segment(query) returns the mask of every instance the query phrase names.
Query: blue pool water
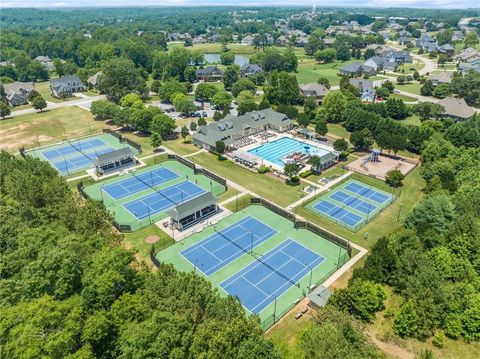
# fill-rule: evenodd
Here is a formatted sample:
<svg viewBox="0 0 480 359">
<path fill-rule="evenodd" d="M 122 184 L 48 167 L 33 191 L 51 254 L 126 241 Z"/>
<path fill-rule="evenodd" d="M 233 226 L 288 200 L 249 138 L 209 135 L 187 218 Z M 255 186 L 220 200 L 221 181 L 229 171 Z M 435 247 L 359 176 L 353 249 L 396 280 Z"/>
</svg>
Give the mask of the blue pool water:
<svg viewBox="0 0 480 359">
<path fill-rule="evenodd" d="M 283 137 L 249 150 L 248 152 L 264 159 L 277 165 L 283 167 L 284 165 L 281 159 L 285 156 L 293 152 L 300 152 L 308 154 L 315 154 L 319 156 L 322 156 L 330 152 L 329 151 L 306 143 L 289 137 Z"/>
</svg>

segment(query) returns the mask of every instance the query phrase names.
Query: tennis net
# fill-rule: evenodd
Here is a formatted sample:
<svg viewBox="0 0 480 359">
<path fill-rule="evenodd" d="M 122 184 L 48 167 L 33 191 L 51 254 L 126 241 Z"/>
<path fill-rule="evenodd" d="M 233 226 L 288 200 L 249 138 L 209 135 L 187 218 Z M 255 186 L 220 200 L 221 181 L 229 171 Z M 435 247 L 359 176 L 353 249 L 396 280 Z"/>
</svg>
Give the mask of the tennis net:
<svg viewBox="0 0 480 359">
<path fill-rule="evenodd" d="M 74 145 L 72 141 L 68 141 L 67 139 L 67 141 L 71 147 L 72 147 L 82 154 L 83 155 L 90 160 L 92 160 L 92 158 L 84 152 L 78 147 Z"/>
<path fill-rule="evenodd" d="M 151 184 L 150 184 L 142 179 L 141 180 L 141 176 L 142 175 L 138 176 L 134 173 L 132 173 L 133 177 L 152 189 L 158 194 L 159 194 L 170 202 L 176 205 L 180 202 L 177 202 L 167 196 L 159 190 L 153 185 L 153 179 Z M 181 193 L 181 202 L 182 204 L 184 200 L 184 198 L 189 198 L 190 196 L 177 186 L 176 185 L 177 190 Z"/>
<path fill-rule="evenodd" d="M 278 274 L 291 283 L 299 288 L 300 288 L 300 285 L 295 281 L 279 271 L 269 264 L 263 260 L 261 255 L 257 255 L 252 252 L 254 251 L 249 251 L 224 234 L 221 230 L 219 232 L 216 227 L 214 227 L 214 231 L 244 252 L 248 254 L 257 261 L 265 266 L 274 272 Z M 249 233 L 253 236 L 256 236 L 251 232 Z"/>
</svg>

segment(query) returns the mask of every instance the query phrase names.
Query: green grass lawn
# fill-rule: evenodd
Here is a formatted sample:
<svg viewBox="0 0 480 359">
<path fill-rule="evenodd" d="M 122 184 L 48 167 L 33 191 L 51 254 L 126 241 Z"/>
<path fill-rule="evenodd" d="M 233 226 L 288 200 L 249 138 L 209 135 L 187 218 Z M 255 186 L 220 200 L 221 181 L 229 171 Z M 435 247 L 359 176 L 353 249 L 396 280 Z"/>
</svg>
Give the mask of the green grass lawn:
<svg viewBox="0 0 480 359">
<path fill-rule="evenodd" d="M 414 59 L 414 63 L 409 63 L 400 65 L 397 69 L 396 73 L 400 75 L 407 75 L 412 74 L 416 71 L 420 70 L 425 66 L 423 62 Z"/>
<path fill-rule="evenodd" d="M 199 148 L 194 146 L 191 142 L 187 139 L 186 143 L 181 136 L 178 139 L 165 141 L 162 144 L 162 145 L 172 151 L 180 155 L 186 155 L 194 153 L 200 150 L 199 149 Z"/>
<path fill-rule="evenodd" d="M 422 85 L 420 83 L 414 82 L 410 82 L 412 83 L 400 84 L 396 83 L 396 88 L 399 90 L 409 92 L 418 95 L 420 95 L 420 89 Z"/>
<path fill-rule="evenodd" d="M 222 53 L 222 47 L 221 43 L 206 43 L 204 44 L 195 44 L 191 47 L 186 47 L 189 49 L 196 50 L 205 53 Z M 233 44 L 228 44 L 227 47 L 231 52 L 235 54 L 239 54 L 250 55 L 256 52 L 253 47 L 249 45 Z M 168 48 L 171 49 L 181 47 L 183 48 L 184 46 L 183 42 L 168 42 Z"/>
<path fill-rule="evenodd" d="M 338 85 L 341 78 L 337 75 L 339 68 L 346 64 L 354 62 L 355 61 L 345 61 L 347 62 L 336 61 L 332 63 L 326 64 L 319 64 L 312 60 L 313 61 L 306 61 L 303 63 L 299 63 L 296 75 L 298 83 L 300 84 L 313 82 L 317 82 L 319 77 L 326 77 L 329 81 L 331 85 Z"/>
<path fill-rule="evenodd" d="M 217 174 L 234 182 L 281 206 L 286 206 L 301 198 L 304 193 L 302 191 L 302 186 L 290 186 L 286 184 L 281 180 L 265 174 L 263 175 L 249 170 L 227 160 L 223 161 L 218 160 L 217 156 L 204 152 L 191 157 L 190 158 L 193 162 L 212 171 Z"/>
<path fill-rule="evenodd" d="M 108 127 L 103 121 L 95 121 L 90 112 L 75 106 L 71 107 L 49 110 L 39 113 L 34 113 L 0 121 L 0 148 L 9 151 L 16 151 L 23 146 L 27 149 L 61 141 L 64 139 L 65 135 L 69 138 L 74 138 L 87 135 L 91 133 L 96 133 Z"/>
<path fill-rule="evenodd" d="M 392 93 L 389 98 L 399 99 L 404 101 L 407 102 L 416 102 L 417 100 L 416 98 L 400 94 L 394 93 Z M 400 86 L 399 84 L 398 86 Z"/>
<path fill-rule="evenodd" d="M 404 125 L 409 125 L 420 126 L 421 124 L 420 117 L 416 115 L 414 115 L 407 117 L 405 120 L 401 121 Z"/>
<path fill-rule="evenodd" d="M 350 132 L 349 132 L 340 124 L 335 124 L 329 123 L 328 125 L 327 123 L 328 131 L 327 136 L 330 135 L 334 135 L 331 137 L 335 137 L 335 136 L 347 139 L 350 137 Z"/>
</svg>

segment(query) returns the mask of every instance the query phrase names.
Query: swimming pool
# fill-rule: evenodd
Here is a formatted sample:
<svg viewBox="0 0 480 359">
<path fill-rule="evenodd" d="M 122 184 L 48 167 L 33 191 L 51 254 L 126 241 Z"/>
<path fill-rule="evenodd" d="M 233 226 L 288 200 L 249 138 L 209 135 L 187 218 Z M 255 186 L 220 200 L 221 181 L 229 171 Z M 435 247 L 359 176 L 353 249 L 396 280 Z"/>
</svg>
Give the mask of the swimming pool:
<svg viewBox="0 0 480 359">
<path fill-rule="evenodd" d="M 248 152 L 262 158 L 283 168 L 284 164 L 281 159 L 285 156 L 294 152 L 301 152 L 306 154 L 322 156 L 329 153 L 330 151 L 320 148 L 298 140 L 288 137 L 282 137 L 282 138 L 269 142 L 249 150 Z"/>
</svg>

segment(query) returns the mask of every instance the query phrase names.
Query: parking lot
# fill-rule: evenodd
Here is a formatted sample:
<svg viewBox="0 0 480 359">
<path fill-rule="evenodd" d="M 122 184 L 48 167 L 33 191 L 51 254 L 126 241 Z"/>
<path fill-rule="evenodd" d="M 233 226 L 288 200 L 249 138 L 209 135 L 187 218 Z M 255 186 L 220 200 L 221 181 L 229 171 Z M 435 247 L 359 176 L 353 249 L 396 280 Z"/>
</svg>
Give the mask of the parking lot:
<svg viewBox="0 0 480 359">
<path fill-rule="evenodd" d="M 157 101 L 157 102 L 152 103 L 159 107 L 168 115 L 175 120 L 186 119 L 184 118 L 194 119 L 198 119 L 198 116 L 184 116 L 179 112 L 175 111 L 173 105 Z M 203 109 L 198 110 L 194 113 L 201 113 L 203 118 L 204 117 L 212 119 L 215 111 L 209 102 L 203 102 Z M 230 109 L 230 113 L 235 116 L 238 114 L 237 109 L 237 105 L 232 104 Z M 202 103 L 198 101 L 194 101 L 194 103 L 197 108 L 202 107 Z"/>
</svg>

